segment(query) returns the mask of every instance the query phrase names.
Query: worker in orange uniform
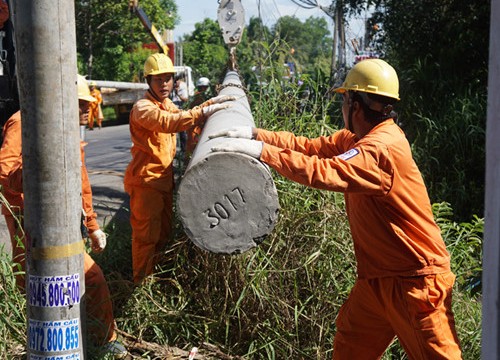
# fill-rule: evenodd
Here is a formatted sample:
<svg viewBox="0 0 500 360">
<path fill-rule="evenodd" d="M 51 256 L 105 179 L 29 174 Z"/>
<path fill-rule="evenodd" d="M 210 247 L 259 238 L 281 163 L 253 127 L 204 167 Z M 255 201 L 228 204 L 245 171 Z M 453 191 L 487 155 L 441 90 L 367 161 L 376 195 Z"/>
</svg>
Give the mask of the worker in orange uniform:
<svg viewBox="0 0 500 360">
<path fill-rule="evenodd" d="M 131 149 L 132 159 L 125 172 L 124 185 L 125 189 L 130 196 L 130 219 L 132 230 L 132 256 L 133 278 L 135 284 L 140 284 L 145 277 L 151 275 L 154 267 L 168 242 L 171 232 L 173 212 L 173 194 L 174 188 L 173 165 L 176 149 L 176 133 L 185 130 L 194 124 L 205 119 L 215 112 L 228 107 L 224 102 L 235 99 L 230 96 L 220 96 L 210 99 L 199 106 L 189 110 L 180 110 L 170 99 L 173 87 L 174 67 L 169 57 L 162 53 L 149 56 L 144 65 L 144 72 L 149 88 L 144 97 L 135 103 L 131 111 L 129 125 L 133 144 Z"/>
<path fill-rule="evenodd" d="M 345 128 L 329 136 L 312 139 L 296 136 L 288 132 L 274 132 L 246 127 L 226 130 L 212 136 L 235 137 L 215 146 L 213 151 L 236 151 L 255 157 L 269 165 L 282 175 L 299 183 L 321 189 L 344 193 L 357 264 L 357 280 L 345 304 L 341 307 L 336 322 L 337 331 L 334 339 L 333 359 L 379 359 L 396 335 L 410 359 L 461 359 L 461 351 L 456 331 L 452 309 L 452 290 L 455 278 L 450 268 L 450 256 L 434 219 L 428 194 L 419 170 L 412 157 L 410 146 L 403 132 L 394 120 L 393 104 L 399 100 L 399 83 L 396 71 L 386 62 L 380 59 L 367 59 L 356 64 L 348 73 L 343 85 L 333 90 L 343 96 L 342 112 Z"/>
<path fill-rule="evenodd" d="M 194 96 L 189 105 L 189 108 L 192 108 L 201 104 L 207 100 L 210 96 L 210 80 L 206 77 L 200 77 L 196 83 L 196 91 Z M 192 126 L 186 131 L 187 137 L 185 156 L 185 162 L 187 163 L 195 148 L 199 140 L 202 131 L 204 126 L 204 121 Z"/>
<path fill-rule="evenodd" d="M 102 128 L 103 114 L 101 105 L 103 101 L 101 92 L 98 89 L 95 81 L 90 81 L 89 88 L 90 86 L 90 95 L 96 99 L 96 101 L 90 103 L 88 121 L 88 126 L 89 130 L 93 130 L 95 121 L 100 130 Z"/>
<path fill-rule="evenodd" d="M 22 179 L 21 112 L 17 111 L 4 125 L 4 141 L 0 150 L 0 185 L 2 185 L 2 192 L 9 204 L 3 204 L 2 209 L 11 238 L 13 262 L 19 264 L 23 272 L 25 268 L 25 251 L 26 237 L 23 226 L 24 197 Z M 102 353 L 112 353 L 116 359 L 124 358 L 129 353 L 117 339 L 111 296 L 105 279 L 101 269 L 88 254 L 84 251 L 85 300 L 88 319 L 88 333 L 94 345 L 101 348 Z M 87 230 L 91 240 L 92 250 L 97 253 L 102 252 L 106 245 L 106 235 L 100 228 L 92 204 L 92 192 L 84 160 L 84 147 L 86 143 L 80 141 L 81 159 L 82 197 L 82 208 L 84 212 L 83 223 Z M 89 103 L 96 101 L 91 95 L 86 81 L 83 76 L 78 75 L 79 122 L 84 125 L 88 120 Z M 23 290 L 25 286 L 24 276 L 20 275 L 16 277 L 18 287 Z"/>
</svg>

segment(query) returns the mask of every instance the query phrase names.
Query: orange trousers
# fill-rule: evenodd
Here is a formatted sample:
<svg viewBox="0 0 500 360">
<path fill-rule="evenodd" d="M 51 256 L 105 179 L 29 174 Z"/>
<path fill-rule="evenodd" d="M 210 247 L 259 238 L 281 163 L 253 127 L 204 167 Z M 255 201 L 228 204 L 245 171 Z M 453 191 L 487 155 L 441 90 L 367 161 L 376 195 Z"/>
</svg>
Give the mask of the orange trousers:
<svg viewBox="0 0 500 360">
<path fill-rule="evenodd" d="M 85 295 L 87 304 L 86 311 L 88 320 L 87 325 L 88 333 L 93 343 L 97 345 L 103 345 L 111 341 L 116 340 L 117 336 L 115 331 L 116 327 L 113 312 L 113 306 L 107 282 L 101 269 L 88 254 L 84 252 Z"/>
<path fill-rule="evenodd" d="M 86 311 L 88 320 L 87 329 L 92 341 L 96 345 L 103 345 L 116 339 L 115 324 L 113 313 L 113 306 L 109 290 L 105 278 L 101 269 L 88 254 L 84 252 L 85 302 L 86 300 Z M 20 227 L 15 217 L 11 215 L 4 215 L 5 217 L 11 240 L 12 248 L 12 255 L 15 272 L 21 270 L 25 273 L 25 240 L 24 233 Z M 25 290 L 25 279 L 24 275 L 16 275 L 16 284 L 21 289 Z"/>
<path fill-rule="evenodd" d="M 455 278 L 454 273 L 449 273 L 412 277 L 393 277 L 357 280 L 345 304 L 341 307 L 336 322 L 337 330 L 334 341 L 333 359 L 356 360 L 380 359 L 396 335 L 411 360 L 462 359 L 460 347 L 451 306 L 452 300 L 452 289 Z"/>
<path fill-rule="evenodd" d="M 88 120 L 88 125 L 89 129 L 93 129 L 94 125 L 95 120 L 96 121 L 99 128 L 103 127 L 102 126 L 102 119 L 103 121 L 102 115 L 102 111 L 100 108 L 99 104 L 95 103 L 90 103 L 92 104 L 89 109 Z"/>
<path fill-rule="evenodd" d="M 133 278 L 134 284 L 140 284 L 144 278 L 152 274 L 154 267 L 158 262 L 170 239 L 172 230 L 173 204 L 173 193 L 161 191 L 148 187 L 129 186 L 126 189 L 130 196 L 130 222 L 132 229 L 132 258 Z"/>
</svg>

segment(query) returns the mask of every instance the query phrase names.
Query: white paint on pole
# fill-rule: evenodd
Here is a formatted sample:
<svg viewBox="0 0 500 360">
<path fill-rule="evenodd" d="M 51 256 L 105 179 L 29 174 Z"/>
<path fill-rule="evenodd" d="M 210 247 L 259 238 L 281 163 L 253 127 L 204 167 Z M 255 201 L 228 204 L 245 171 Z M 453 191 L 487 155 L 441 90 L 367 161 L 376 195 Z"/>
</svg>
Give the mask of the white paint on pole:
<svg viewBox="0 0 500 360">
<path fill-rule="evenodd" d="M 80 231 L 81 209 L 81 185 L 78 113 L 75 14 L 73 1 L 17 0 L 15 4 L 14 17 L 16 30 L 17 64 L 22 121 L 23 183 L 25 199 L 24 225 L 28 235 L 26 287 L 28 302 L 28 315 L 27 359 L 84 359 L 81 313 L 84 307 L 81 301 L 85 290 L 83 268 L 83 243 Z"/>
<path fill-rule="evenodd" d="M 485 227 L 483 257 L 483 304 L 482 317 L 483 321 L 482 330 L 482 359 L 500 360 L 499 338 L 500 334 L 500 223 L 500 144 L 499 140 L 500 136 L 500 38 L 497 34 L 500 34 L 500 0 L 491 0 L 491 9 L 490 42 L 488 89 L 488 103 L 486 137 L 486 166 Z"/>
</svg>

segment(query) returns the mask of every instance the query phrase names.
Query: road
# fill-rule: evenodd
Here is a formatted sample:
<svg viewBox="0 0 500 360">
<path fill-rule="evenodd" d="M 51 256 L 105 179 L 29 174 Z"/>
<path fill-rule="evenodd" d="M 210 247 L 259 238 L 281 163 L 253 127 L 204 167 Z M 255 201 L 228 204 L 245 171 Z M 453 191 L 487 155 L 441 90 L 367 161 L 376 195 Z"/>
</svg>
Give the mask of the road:
<svg viewBox="0 0 500 360">
<path fill-rule="evenodd" d="M 115 216 L 122 218 L 127 216 L 128 212 L 123 210 L 128 207 L 128 196 L 125 192 L 123 186 L 123 178 L 125 170 L 131 158 L 130 153 L 131 142 L 128 124 L 116 126 L 105 127 L 86 132 L 85 141 L 89 144 L 85 147 L 86 163 L 93 194 L 94 209 L 98 215 L 98 220 L 102 227 L 109 223 Z"/>
<path fill-rule="evenodd" d="M 124 172 L 130 160 L 130 151 L 131 143 L 128 124 L 115 126 L 105 127 L 91 131 L 87 130 L 85 134 L 85 139 L 88 144 L 85 148 L 86 162 L 93 193 L 94 208 L 98 215 L 98 221 L 103 228 L 112 221 L 121 220 L 128 221 L 128 200 L 128 195 L 124 192 L 123 183 L 123 178 Z M 11 250 L 10 245 L 10 241 L 3 214 L 0 218 L 0 247 L 4 243 L 6 253 L 10 254 Z"/>
</svg>

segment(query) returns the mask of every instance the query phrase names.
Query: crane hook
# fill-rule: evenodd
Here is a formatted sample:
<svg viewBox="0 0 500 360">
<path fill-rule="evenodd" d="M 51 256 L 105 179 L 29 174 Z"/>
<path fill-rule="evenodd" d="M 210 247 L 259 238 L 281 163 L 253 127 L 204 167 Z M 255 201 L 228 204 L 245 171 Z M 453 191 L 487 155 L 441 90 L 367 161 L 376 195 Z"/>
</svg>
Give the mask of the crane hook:
<svg viewBox="0 0 500 360">
<path fill-rule="evenodd" d="M 219 0 L 218 17 L 218 22 L 225 42 L 230 48 L 239 44 L 243 33 L 245 22 L 245 18 L 244 9 L 240 0 Z"/>
</svg>

